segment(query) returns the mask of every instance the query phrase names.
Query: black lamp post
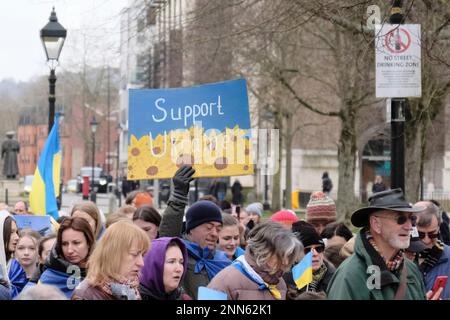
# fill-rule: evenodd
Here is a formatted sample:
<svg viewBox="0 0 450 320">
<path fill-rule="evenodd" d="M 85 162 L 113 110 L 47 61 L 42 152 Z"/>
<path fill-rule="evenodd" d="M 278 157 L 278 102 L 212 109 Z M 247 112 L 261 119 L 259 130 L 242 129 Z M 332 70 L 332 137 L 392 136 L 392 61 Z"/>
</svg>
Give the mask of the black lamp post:
<svg viewBox="0 0 450 320">
<path fill-rule="evenodd" d="M 49 134 L 54 123 L 55 111 L 55 84 L 57 79 L 55 73 L 56 66 L 58 65 L 58 60 L 67 34 L 67 30 L 62 25 L 58 23 L 54 6 L 48 22 L 40 32 L 40 36 L 46 53 L 48 64 L 50 68 L 49 85 L 49 120 L 48 132 Z"/>
<path fill-rule="evenodd" d="M 391 101 L 391 188 L 401 188 L 404 192 L 405 180 L 405 171 L 404 167 L 405 161 L 404 157 L 405 139 L 404 131 L 405 125 L 405 117 L 408 112 L 409 105 L 406 98 L 392 98 Z M 393 0 L 392 4 L 391 15 L 389 21 L 392 24 L 402 24 L 404 21 L 404 16 L 401 9 L 403 0 Z M 396 41 L 396 47 L 399 46 L 398 37 L 395 37 Z"/>
<path fill-rule="evenodd" d="M 57 204 L 58 210 L 61 210 L 62 202 L 63 184 L 63 177 L 62 175 L 60 179 L 59 190 L 59 195 L 57 199 Z M 60 130 L 60 132 L 64 132 L 65 131 L 61 130 L 61 124 L 63 124 L 65 115 L 64 110 L 63 112 L 62 110 L 58 112 L 59 116 Z M 61 163 L 63 163 L 63 162 L 62 153 L 61 158 Z"/>
<path fill-rule="evenodd" d="M 91 185 L 91 193 L 90 200 L 95 203 L 96 203 L 96 198 L 94 178 L 95 160 L 95 135 L 99 124 L 96 120 L 94 115 L 90 123 L 93 141 L 92 150 L 92 166 Z"/>
<path fill-rule="evenodd" d="M 119 122 L 117 125 L 117 159 L 116 178 L 116 195 L 118 199 L 119 208 L 120 206 L 121 208 L 121 194 L 119 186 L 119 179 L 120 159 L 120 138 L 122 130 L 121 124 Z"/>
</svg>

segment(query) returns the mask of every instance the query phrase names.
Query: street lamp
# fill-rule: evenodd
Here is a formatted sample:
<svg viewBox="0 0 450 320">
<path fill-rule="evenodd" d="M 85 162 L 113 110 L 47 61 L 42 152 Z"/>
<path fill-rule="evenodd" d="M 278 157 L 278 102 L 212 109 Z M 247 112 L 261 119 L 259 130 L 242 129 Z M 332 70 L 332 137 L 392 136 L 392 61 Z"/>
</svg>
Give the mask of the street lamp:
<svg viewBox="0 0 450 320">
<path fill-rule="evenodd" d="M 95 184 L 94 183 L 94 179 L 95 159 L 95 135 L 99 124 L 96 120 L 94 115 L 90 123 L 93 141 L 92 152 L 92 166 L 91 185 L 91 195 L 90 200 L 95 203 L 96 203 L 96 196 L 94 188 Z"/>
<path fill-rule="evenodd" d="M 55 84 L 57 79 L 55 73 L 56 66 L 58 65 L 58 60 L 67 34 L 67 30 L 62 25 L 58 23 L 54 6 L 49 19 L 49 21 L 40 32 L 40 35 L 44 48 L 47 57 L 47 61 L 50 68 L 49 85 L 49 111 L 48 134 L 50 132 L 54 122 L 55 112 Z"/>
<path fill-rule="evenodd" d="M 120 159 L 120 138 L 122 130 L 122 128 L 120 122 L 118 122 L 117 127 L 117 159 L 116 178 L 116 195 L 118 199 L 119 208 L 120 206 L 121 208 L 121 194 L 119 186 L 119 179 Z"/>
</svg>

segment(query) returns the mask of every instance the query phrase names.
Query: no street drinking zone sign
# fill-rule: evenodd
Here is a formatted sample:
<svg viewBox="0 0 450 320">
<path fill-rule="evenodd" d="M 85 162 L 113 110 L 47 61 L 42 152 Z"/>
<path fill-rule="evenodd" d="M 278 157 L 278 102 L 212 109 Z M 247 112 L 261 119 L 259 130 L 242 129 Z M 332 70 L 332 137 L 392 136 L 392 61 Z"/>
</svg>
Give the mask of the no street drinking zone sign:
<svg viewBox="0 0 450 320">
<path fill-rule="evenodd" d="M 416 24 L 395 25 L 389 24 L 375 25 L 376 74 L 376 98 L 394 98 L 417 97 L 421 97 L 421 58 L 420 35 L 420 25 Z"/>
</svg>

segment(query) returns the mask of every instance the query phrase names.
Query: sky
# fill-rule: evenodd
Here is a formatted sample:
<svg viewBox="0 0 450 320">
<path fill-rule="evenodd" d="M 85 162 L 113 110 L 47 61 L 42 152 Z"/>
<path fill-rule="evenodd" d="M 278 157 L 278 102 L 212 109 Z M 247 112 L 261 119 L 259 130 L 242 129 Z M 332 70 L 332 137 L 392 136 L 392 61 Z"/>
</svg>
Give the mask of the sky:
<svg viewBox="0 0 450 320">
<path fill-rule="evenodd" d="M 76 64 L 86 52 L 92 52 L 88 59 L 96 59 L 96 63 L 103 63 L 98 58 L 107 59 L 109 64 L 117 66 L 118 60 L 117 52 L 113 55 L 114 48 L 118 48 L 120 40 L 120 11 L 127 5 L 127 0 L 0 0 L 0 33 L 1 37 L 0 56 L 0 81 L 8 78 L 17 81 L 30 81 L 36 76 L 49 74 L 45 53 L 40 37 L 40 30 L 47 24 L 53 7 L 55 7 L 58 21 L 68 31 L 66 40 L 60 56 L 58 68 L 73 69 Z M 98 55 L 99 50 L 104 53 Z"/>
</svg>

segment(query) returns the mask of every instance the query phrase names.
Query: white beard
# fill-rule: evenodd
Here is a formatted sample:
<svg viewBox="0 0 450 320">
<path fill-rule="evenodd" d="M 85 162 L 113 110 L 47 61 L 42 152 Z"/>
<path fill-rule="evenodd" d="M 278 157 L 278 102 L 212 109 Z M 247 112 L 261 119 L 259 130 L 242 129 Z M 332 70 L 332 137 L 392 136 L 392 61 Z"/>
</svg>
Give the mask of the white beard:
<svg viewBox="0 0 450 320">
<path fill-rule="evenodd" d="M 410 245 L 410 238 L 405 239 L 405 240 L 400 239 L 396 236 L 389 239 L 388 242 L 393 248 L 398 249 L 407 249 Z"/>
</svg>

